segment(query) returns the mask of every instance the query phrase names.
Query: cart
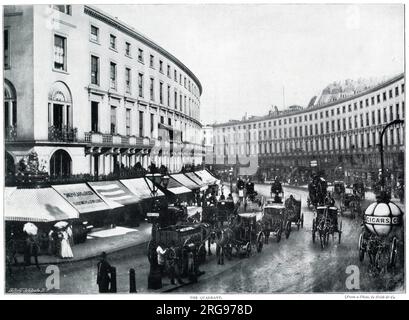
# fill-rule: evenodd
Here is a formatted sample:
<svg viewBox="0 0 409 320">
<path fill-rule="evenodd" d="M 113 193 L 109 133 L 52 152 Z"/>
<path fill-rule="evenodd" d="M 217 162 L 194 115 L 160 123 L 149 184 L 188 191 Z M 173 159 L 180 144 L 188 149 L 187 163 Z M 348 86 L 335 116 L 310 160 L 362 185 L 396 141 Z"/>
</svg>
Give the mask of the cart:
<svg viewBox="0 0 409 320">
<path fill-rule="evenodd" d="M 320 239 L 321 248 L 323 249 L 328 246 L 329 242 L 329 237 L 331 234 L 334 240 L 334 233 L 338 233 L 338 243 L 341 244 L 342 224 L 342 219 L 338 219 L 338 208 L 334 207 L 326 206 L 318 206 L 314 215 L 312 226 L 312 239 L 315 244 L 316 240 L 317 233 Z"/>
<path fill-rule="evenodd" d="M 293 223 L 297 225 L 297 230 L 301 229 L 299 227 L 303 228 L 304 222 L 304 216 L 301 212 L 301 200 L 297 200 L 294 198 L 290 198 L 286 199 L 285 204 L 287 219 L 290 223 L 290 225 Z"/>
<path fill-rule="evenodd" d="M 287 220 L 286 211 L 284 204 L 278 203 L 272 203 L 263 207 L 263 212 L 261 222 L 264 234 L 265 234 L 265 242 L 267 245 L 271 232 L 275 235 L 277 242 L 280 242 L 283 231 L 287 239 L 288 239 L 291 232 L 291 221 Z"/>
</svg>

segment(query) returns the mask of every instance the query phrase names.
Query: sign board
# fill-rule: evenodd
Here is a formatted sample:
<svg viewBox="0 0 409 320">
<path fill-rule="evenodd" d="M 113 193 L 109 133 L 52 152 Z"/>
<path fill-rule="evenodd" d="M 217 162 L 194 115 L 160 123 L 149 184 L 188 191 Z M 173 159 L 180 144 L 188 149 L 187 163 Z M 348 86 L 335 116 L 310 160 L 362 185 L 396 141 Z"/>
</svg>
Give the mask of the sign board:
<svg viewBox="0 0 409 320">
<path fill-rule="evenodd" d="M 317 160 L 311 160 L 310 163 L 310 167 L 317 167 L 318 163 L 317 165 Z"/>
</svg>

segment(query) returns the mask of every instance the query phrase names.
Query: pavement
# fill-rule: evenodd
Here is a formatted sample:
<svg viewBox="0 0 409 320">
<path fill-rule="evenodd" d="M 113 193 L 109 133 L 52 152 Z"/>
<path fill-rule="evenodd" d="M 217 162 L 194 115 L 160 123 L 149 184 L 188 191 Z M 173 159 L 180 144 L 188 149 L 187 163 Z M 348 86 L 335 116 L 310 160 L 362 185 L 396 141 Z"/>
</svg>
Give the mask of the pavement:
<svg viewBox="0 0 409 320">
<path fill-rule="evenodd" d="M 102 252 L 111 253 L 147 243 L 151 237 L 151 224 L 146 222 L 142 222 L 139 227 L 131 228 L 122 227 L 118 226 L 114 228 L 95 231 L 89 234 L 87 240 L 83 243 L 74 245 L 72 248 L 74 258 L 63 259 L 57 256 L 45 255 L 39 255 L 38 260 L 40 265 L 44 265 L 70 263 L 95 258 L 100 256 Z M 18 261 L 23 261 L 23 255 L 17 255 Z"/>
</svg>

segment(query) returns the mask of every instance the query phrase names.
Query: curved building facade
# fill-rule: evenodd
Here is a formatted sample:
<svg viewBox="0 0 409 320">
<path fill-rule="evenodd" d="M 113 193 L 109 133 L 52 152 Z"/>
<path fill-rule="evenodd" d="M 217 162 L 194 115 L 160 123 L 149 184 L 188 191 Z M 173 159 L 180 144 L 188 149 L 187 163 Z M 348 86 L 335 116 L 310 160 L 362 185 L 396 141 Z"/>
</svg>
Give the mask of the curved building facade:
<svg viewBox="0 0 409 320">
<path fill-rule="evenodd" d="M 235 159 L 257 157 L 258 174 L 268 179 L 278 171 L 287 174 L 300 170 L 325 170 L 329 176 L 340 170 L 347 180 L 351 177 L 359 177 L 369 181 L 377 176 L 380 165 L 379 142 L 381 132 L 386 124 L 396 119 L 405 119 L 404 74 L 395 77 L 363 91 L 329 103 L 312 105 L 307 108 L 292 107 L 284 111 L 272 111 L 268 115 L 213 125 L 215 158 L 214 164 L 236 165 Z M 389 128 L 384 137 L 385 157 L 385 166 L 393 177 L 402 176 L 404 167 L 405 133 L 405 125 L 401 124 Z"/>
<path fill-rule="evenodd" d="M 197 77 L 179 60 L 167 51 L 128 25 L 94 7 L 79 5 L 4 6 L 5 63 L 4 82 L 5 95 L 6 137 L 7 164 L 16 164 L 34 150 L 38 154 L 40 167 L 54 176 L 68 176 L 78 174 L 105 175 L 112 173 L 118 168 L 132 167 L 139 162 L 146 168 L 153 161 L 157 166 L 166 165 L 171 172 L 180 170 L 184 164 L 200 164 L 202 160 L 200 110 L 200 99 L 202 87 Z"/>
</svg>

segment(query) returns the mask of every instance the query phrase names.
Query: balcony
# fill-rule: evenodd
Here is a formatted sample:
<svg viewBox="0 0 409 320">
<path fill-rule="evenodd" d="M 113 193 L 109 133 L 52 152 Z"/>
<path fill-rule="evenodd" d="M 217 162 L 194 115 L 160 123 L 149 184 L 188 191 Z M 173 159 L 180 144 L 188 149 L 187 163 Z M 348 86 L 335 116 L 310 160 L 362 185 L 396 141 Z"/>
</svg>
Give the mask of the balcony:
<svg viewBox="0 0 409 320">
<path fill-rule="evenodd" d="M 154 144 L 154 140 L 147 137 L 124 136 L 117 134 L 106 134 L 95 132 L 87 132 L 84 136 L 84 140 L 86 143 L 98 145 L 111 146 L 125 147 L 148 148 L 152 148 Z"/>
<path fill-rule="evenodd" d="M 48 137 L 49 141 L 64 142 L 77 142 L 77 128 L 73 128 L 65 126 L 61 128 L 56 127 L 51 125 L 48 129 Z"/>
<path fill-rule="evenodd" d="M 5 140 L 8 141 L 15 141 L 17 138 L 17 127 L 15 126 L 9 126 L 5 127 Z"/>
</svg>

